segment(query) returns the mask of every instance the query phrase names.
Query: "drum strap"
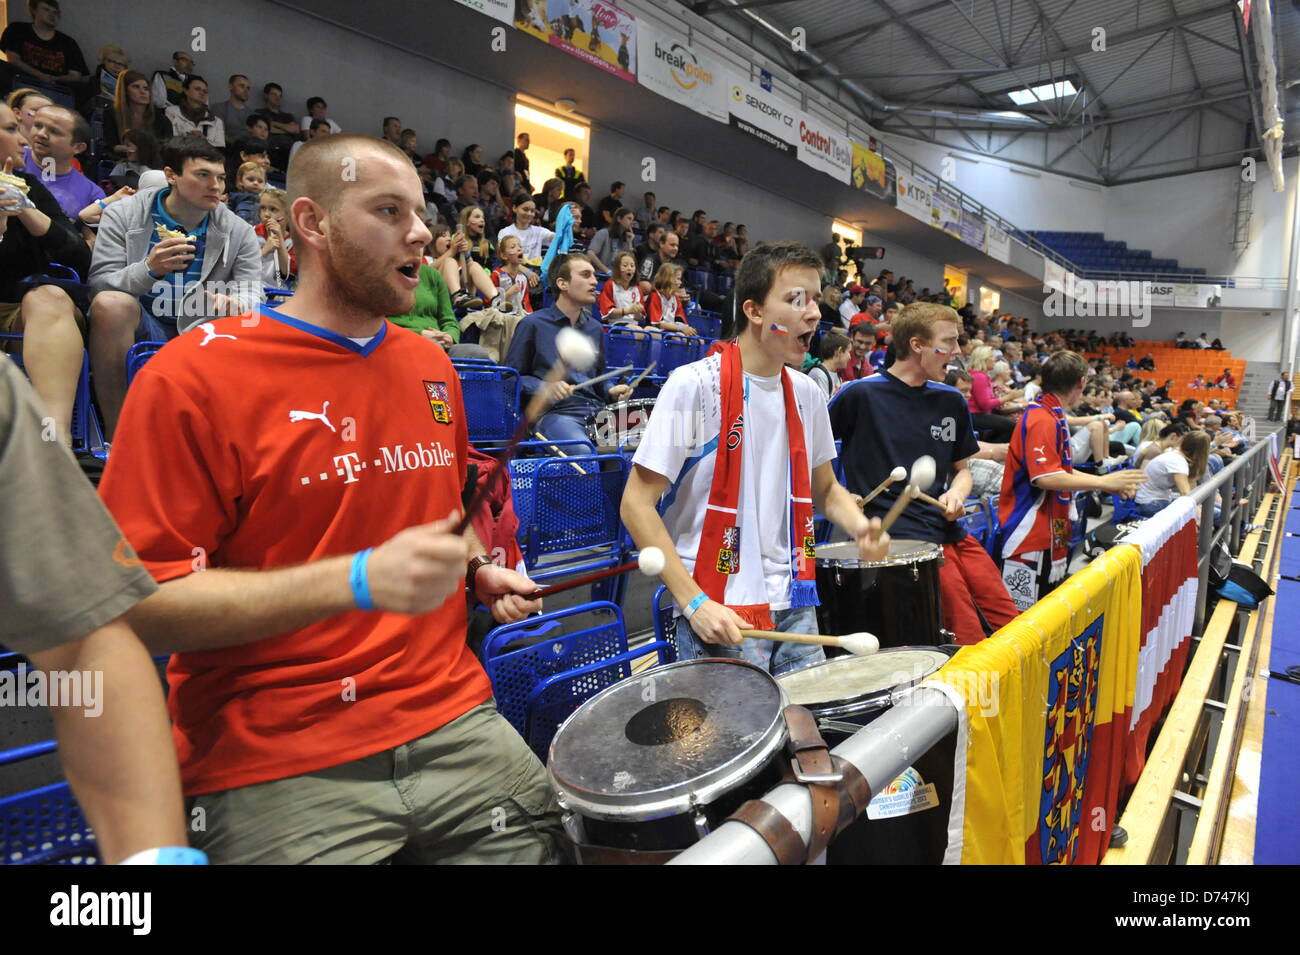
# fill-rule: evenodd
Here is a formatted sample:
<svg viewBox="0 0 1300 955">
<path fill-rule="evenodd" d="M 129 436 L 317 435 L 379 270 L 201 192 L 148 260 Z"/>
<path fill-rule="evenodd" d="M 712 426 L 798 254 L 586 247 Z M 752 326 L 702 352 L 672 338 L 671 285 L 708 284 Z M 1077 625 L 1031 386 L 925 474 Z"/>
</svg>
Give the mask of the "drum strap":
<svg viewBox="0 0 1300 955">
<path fill-rule="evenodd" d="M 831 756 L 835 766 L 842 774 L 843 781 L 839 789 L 840 804 L 838 825 L 836 831 L 841 832 L 856 820 L 865 810 L 871 798 L 871 794 L 869 782 L 852 762 L 839 757 Z"/>
<path fill-rule="evenodd" d="M 812 833 L 806 852 L 802 840 L 786 817 L 767 803 L 757 800 L 748 801 L 730 818 L 748 825 L 762 838 L 782 865 L 800 864 L 814 861 L 824 852 L 831 838 L 838 830 L 842 813 L 840 791 L 844 778 L 842 767 L 834 761 L 811 713 L 803 707 L 791 705 L 783 711 L 789 732 L 787 748 L 792 759 L 790 769 L 785 775 L 787 781 L 807 786 L 812 802 Z"/>
</svg>

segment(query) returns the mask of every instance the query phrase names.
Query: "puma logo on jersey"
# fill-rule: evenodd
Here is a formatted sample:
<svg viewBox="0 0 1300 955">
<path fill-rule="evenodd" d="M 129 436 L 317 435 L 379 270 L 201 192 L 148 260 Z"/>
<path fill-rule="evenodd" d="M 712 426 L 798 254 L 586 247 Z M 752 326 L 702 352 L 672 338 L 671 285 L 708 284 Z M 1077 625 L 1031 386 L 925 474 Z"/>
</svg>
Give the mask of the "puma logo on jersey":
<svg viewBox="0 0 1300 955">
<path fill-rule="evenodd" d="M 1037 454 L 1036 461 L 1038 463 L 1046 463 L 1045 446 L 1037 446 L 1032 449 Z"/>
<path fill-rule="evenodd" d="M 318 420 L 323 423 L 333 432 L 337 433 L 337 430 L 327 416 L 327 411 L 330 401 L 325 401 L 323 405 L 322 411 L 318 413 L 314 412 L 295 410 L 289 411 L 289 417 L 291 422 L 297 422 L 311 419 Z"/>
<path fill-rule="evenodd" d="M 204 332 L 205 338 L 200 342 L 199 347 L 204 347 L 211 341 L 215 339 L 222 338 L 233 340 L 238 340 L 236 336 L 225 334 L 217 333 L 214 324 L 210 322 L 206 322 L 201 324 L 197 327 Z"/>
<path fill-rule="evenodd" d="M 933 440 L 942 440 L 948 442 L 954 442 L 956 437 L 956 423 L 954 417 L 946 417 L 938 424 L 932 425 L 930 431 Z"/>
</svg>

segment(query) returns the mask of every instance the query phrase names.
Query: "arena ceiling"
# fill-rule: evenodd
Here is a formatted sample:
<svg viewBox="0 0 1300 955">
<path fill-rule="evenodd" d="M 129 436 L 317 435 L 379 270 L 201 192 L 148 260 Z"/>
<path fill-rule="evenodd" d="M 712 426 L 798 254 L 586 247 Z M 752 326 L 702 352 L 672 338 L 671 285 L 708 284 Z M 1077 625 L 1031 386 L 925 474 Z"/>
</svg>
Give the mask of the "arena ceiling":
<svg viewBox="0 0 1300 955">
<path fill-rule="evenodd" d="M 674 0 L 659 6 L 706 19 L 885 131 L 987 154 L 1034 167 L 1110 183 L 1233 164 L 1260 146 L 1260 77 L 1255 38 L 1243 34 L 1235 0 Z M 1300 0 L 1272 0 L 1275 51 L 1289 145 L 1300 139 Z M 1068 81 L 1075 93 L 1018 107 L 1008 93 Z M 801 29 L 804 49 L 796 53 L 791 37 Z"/>
</svg>

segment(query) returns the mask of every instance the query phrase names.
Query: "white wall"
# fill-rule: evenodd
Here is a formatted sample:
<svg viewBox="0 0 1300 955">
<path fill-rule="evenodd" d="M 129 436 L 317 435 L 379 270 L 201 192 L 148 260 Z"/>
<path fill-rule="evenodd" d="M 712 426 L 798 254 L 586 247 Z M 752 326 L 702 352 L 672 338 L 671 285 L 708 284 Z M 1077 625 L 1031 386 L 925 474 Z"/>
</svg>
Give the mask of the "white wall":
<svg viewBox="0 0 1300 955">
<path fill-rule="evenodd" d="M 1250 361 L 1279 362 L 1283 333 L 1283 309 L 1269 312 L 1224 311 L 1221 318 L 1221 336 L 1225 345 L 1230 349 L 1234 357 L 1244 358 Z"/>
</svg>

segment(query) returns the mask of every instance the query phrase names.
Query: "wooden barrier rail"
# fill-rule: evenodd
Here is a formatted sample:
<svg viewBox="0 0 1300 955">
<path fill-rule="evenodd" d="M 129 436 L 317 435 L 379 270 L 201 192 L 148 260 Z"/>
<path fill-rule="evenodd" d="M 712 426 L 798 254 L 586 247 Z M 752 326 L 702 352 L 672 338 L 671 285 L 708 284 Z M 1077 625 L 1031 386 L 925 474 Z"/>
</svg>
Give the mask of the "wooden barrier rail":
<svg viewBox="0 0 1300 955">
<path fill-rule="evenodd" d="M 1206 864 L 1215 863 L 1223 836 L 1238 753 L 1250 700 L 1243 689 L 1251 683 L 1259 653 L 1261 631 L 1272 625 L 1272 598 L 1238 624 L 1238 604 L 1221 599 L 1207 625 L 1146 764 L 1118 824 L 1129 834 L 1125 846 L 1109 849 L 1102 864 L 1141 865 L 1177 863 Z M 1269 575 L 1277 559 L 1294 477 L 1290 475 L 1281 493 L 1265 495 L 1254 518 L 1255 529 L 1245 538 L 1237 558 L 1261 568 Z M 1196 814 L 1195 830 L 1181 825 L 1180 814 Z M 1239 646 L 1227 642 L 1233 632 L 1244 635 Z M 1290 472 L 1289 453 L 1281 460 L 1284 475 Z M 1207 774 L 1199 771 L 1207 755 L 1211 761 Z M 1221 701 L 1213 694 L 1226 688 L 1228 699 Z"/>
</svg>

